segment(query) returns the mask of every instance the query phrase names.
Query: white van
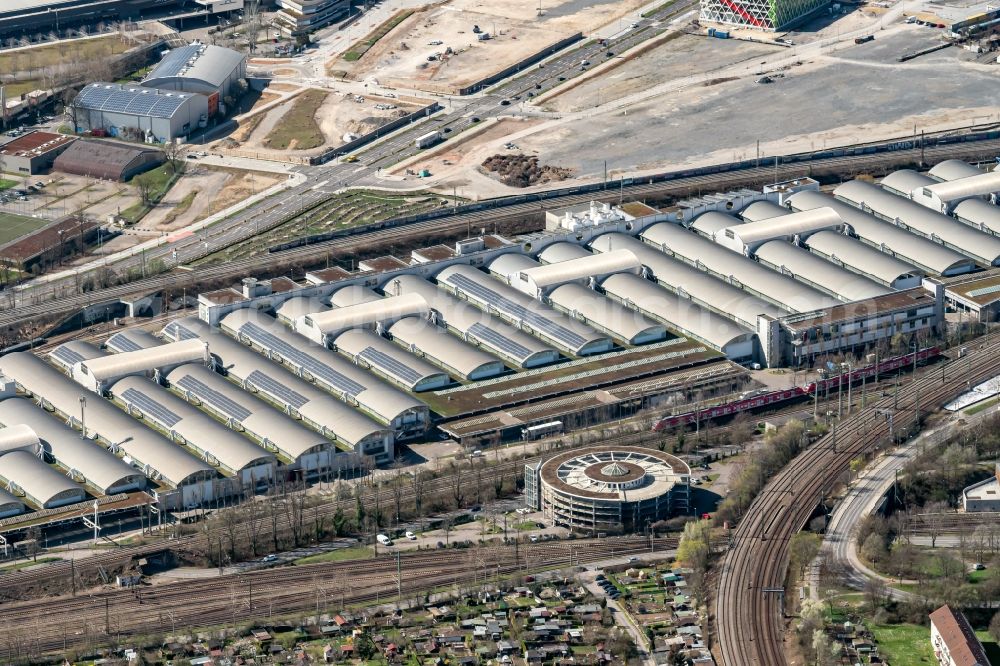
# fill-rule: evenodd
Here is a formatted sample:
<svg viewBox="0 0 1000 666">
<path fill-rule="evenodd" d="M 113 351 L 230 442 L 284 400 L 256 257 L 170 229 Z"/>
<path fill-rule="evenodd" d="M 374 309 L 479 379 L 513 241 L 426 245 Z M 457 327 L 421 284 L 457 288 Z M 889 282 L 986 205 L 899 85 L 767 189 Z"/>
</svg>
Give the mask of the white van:
<svg viewBox="0 0 1000 666">
<path fill-rule="evenodd" d="M 392 540 L 387 536 L 383 534 L 378 534 L 376 538 L 379 543 L 384 546 L 392 546 L 393 544 Z"/>
</svg>

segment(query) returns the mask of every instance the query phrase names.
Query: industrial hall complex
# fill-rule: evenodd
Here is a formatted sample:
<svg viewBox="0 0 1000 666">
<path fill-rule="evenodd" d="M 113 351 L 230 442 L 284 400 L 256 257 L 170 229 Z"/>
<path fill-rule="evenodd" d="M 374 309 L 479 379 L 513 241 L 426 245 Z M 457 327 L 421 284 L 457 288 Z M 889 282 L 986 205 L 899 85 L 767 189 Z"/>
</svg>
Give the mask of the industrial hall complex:
<svg viewBox="0 0 1000 666">
<path fill-rule="evenodd" d="M 188 136 L 198 129 L 207 127 L 210 118 L 227 113 L 227 100 L 239 97 L 246 84 L 246 56 L 236 51 L 213 45 L 194 43 L 169 50 L 139 85 L 97 82 L 85 85 L 67 109 L 77 132 L 95 132 L 150 143 L 161 143 Z"/>
<path fill-rule="evenodd" d="M 660 210 L 641 203 L 594 204 L 547 212 L 545 230 L 512 238 L 492 234 L 361 261 L 353 271 L 332 267 L 308 272 L 303 280 L 245 278 L 240 285 L 199 294 L 197 316 L 180 314 L 152 331 L 140 327 L 111 331 L 101 345 L 71 340 L 43 354 L 23 350 L 0 357 L 0 508 L 3 527 L 97 503 L 100 511 L 124 510 L 152 502 L 166 510 L 190 508 L 287 480 L 361 473 L 394 460 L 396 444 L 446 436 L 471 449 L 547 436 L 641 413 L 657 418 L 706 407 L 706 418 L 725 414 L 711 407 L 758 390 L 751 371 L 769 366 L 809 370 L 892 341 L 919 342 L 938 329 L 948 311 L 972 320 L 996 320 L 1000 301 L 1000 173 L 945 161 L 924 174 L 898 170 L 878 185 L 854 180 L 827 192 L 809 178 L 680 201 Z M 672 456 L 626 448 L 576 451 L 544 462 L 525 474 L 531 501 L 555 521 L 586 532 L 604 531 L 610 523 L 636 526 L 687 510 L 688 466 Z"/>
</svg>

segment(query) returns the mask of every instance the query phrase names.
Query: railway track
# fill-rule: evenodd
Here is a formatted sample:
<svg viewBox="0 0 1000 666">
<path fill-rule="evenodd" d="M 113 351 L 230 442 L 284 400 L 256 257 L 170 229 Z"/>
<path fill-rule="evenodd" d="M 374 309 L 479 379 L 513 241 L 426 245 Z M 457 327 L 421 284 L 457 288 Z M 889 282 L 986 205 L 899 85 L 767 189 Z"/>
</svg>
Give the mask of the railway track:
<svg viewBox="0 0 1000 666">
<path fill-rule="evenodd" d="M 942 533 L 970 533 L 980 526 L 986 525 L 995 527 L 1000 526 L 1000 513 L 994 512 L 973 512 L 965 513 L 917 514 L 910 517 L 905 528 L 906 533 L 927 535 L 935 532 Z"/>
<path fill-rule="evenodd" d="M 8 660 L 70 649 L 91 642 L 119 641 L 135 636 L 167 633 L 175 627 L 194 628 L 254 621 L 378 601 L 394 601 L 398 592 L 404 600 L 415 594 L 442 586 L 484 583 L 524 571 L 562 567 L 653 550 L 662 551 L 676 548 L 677 538 L 622 537 L 618 538 L 571 540 L 514 546 L 489 546 L 459 550 L 420 552 L 400 554 L 397 574 L 397 559 L 389 554 L 367 560 L 286 567 L 207 580 L 196 580 L 134 590 L 108 590 L 84 597 L 64 597 L 10 605 L 0 609 L 0 625 L 6 629 L 0 640 L 0 655 L 6 647 Z"/>
<path fill-rule="evenodd" d="M 753 502 L 733 534 L 732 543 L 723 561 L 715 605 L 715 619 L 723 666 L 779 666 L 786 663 L 782 640 L 784 632 L 783 589 L 787 567 L 789 539 L 806 524 L 813 510 L 854 458 L 877 449 L 889 436 L 890 422 L 885 415 L 891 411 L 896 428 L 906 425 L 917 410 L 925 415 L 966 390 L 968 386 L 1000 373 L 1000 344 L 999 340 L 970 350 L 966 358 L 949 361 L 941 372 L 928 372 L 907 383 L 900 392 L 899 410 L 892 411 L 894 401 L 892 397 L 883 398 L 839 424 L 836 431 L 820 439 L 774 476 Z"/>
<path fill-rule="evenodd" d="M 139 546 L 126 547 L 77 560 L 72 564 L 68 561 L 53 563 L 35 570 L 0 574 L 0 609 L 3 602 L 21 599 L 27 594 L 33 596 L 48 589 L 66 590 L 73 586 L 72 576 L 79 580 L 95 579 L 100 571 L 113 572 L 127 568 L 131 562 L 165 550 L 195 552 L 205 552 L 208 547 L 208 539 L 203 533 L 199 533 Z M 506 480 L 522 477 L 524 464 L 541 461 L 548 453 L 521 459 L 504 461 L 488 468 L 484 482 L 496 473 Z M 642 446 L 657 448 L 665 434 L 646 431 L 618 435 L 603 442 L 609 445 Z M 356 500 L 352 496 L 341 500 L 336 500 L 308 509 L 303 519 L 305 523 L 319 519 L 329 519 L 339 510 L 352 511 Z M 446 474 L 436 479 L 426 481 L 423 491 L 425 498 L 452 492 L 453 474 Z M 775 408 L 757 416 L 764 418 L 803 415 L 811 411 L 811 406 L 795 403 L 783 407 Z M 273 535 L 272 526 L 268 520 L 258 527 L 260 543 L 268 543 Z M 286 512 L 280 512 L 278 519 L 279 534 L 286 534 L 291 530 Z M 401 496 L 402 502 L 407 505 L 415 500 L 416 492 L 412 486 L 407 486 Z M 726 424 L 707 427 L 702 431 L 716 434 L 727 432 L 734 426 Z M 372 504 L 377 493 L 370 487 L 362 487 L 362 500 Z M 889 385 L 893 380 L 884 380 L 878 383 L 869 383 L 871 396 L 878 395 L 879 384 Z M 390 491 L 383 489 L 380 494 L 387 503 L 394 501 Z M 859 391 L 852 401 L 856 410 L 860 405 L 861 395 Z M 106 337 L 104 332 L 92 337 L 97 341 Z M 472 474 L 471 470 L 463 470 L 462 474 Z M 53 342 L 47 347 L 54 347 L 59 342 Z"/>
<path fill-rule="evenodd" d="M 564 207 L 593 201 L 612 201 L 620 198 L 637 199 L 668 195 L 684 195 L 692 192 L 717 191 L 743 184 L 793 178 L 805 174 L 822 172 L 851 173 L 922 160 L 931 163 L 953 158 L 976 159 L 1000 153 L 1000 139 L 995 139 L 877 153 L 826 158 L 771 167 L 754 167 L 715 174 L 682 177 L 657 183 L 637 184 L 617 189 L 611 182 L 607 190 L 559 196 L 541 201 L 504 205 L 501 200 L 492 208 L 377 230 L 266 255 L 200 268 L 196 271 L 174 272 L 126 284 L 31 304 L 21 304 L 15 309 L 0 313 L 0 327 L 12 327 L 25 321 L 73 312 L 87 306 L 141 293 L 151 293 L 165 289 L 178 290 L 217 280 L 241 278 L 259 272 L 267 266 L 282 262 L 291 262 L 306 266 L 338 253 L 348 253 L 387 241 L 400 245 L 411 239 L 419 239 L 430 233 L 446 233 L 489 226 L 495 222 L 542 213 L 547 208 Z"/>
</svg>

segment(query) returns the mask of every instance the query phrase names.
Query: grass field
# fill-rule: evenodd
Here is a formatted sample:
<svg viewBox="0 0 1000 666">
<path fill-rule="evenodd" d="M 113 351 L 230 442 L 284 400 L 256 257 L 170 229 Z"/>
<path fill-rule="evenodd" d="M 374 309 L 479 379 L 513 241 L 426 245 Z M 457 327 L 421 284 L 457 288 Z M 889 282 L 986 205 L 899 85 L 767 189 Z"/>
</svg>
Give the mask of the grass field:
<svg viewBox="0 0 1000 666">
<path fill-rule="evenodd" d="M 979 403 L 965 410 L 964 413 L 967 416 L 971 416 L 981 412 L 995 405 L 1000 401 L 1000 397 L 994 397 L 996 398 L 989 399 Z"/>
<path fill-rule="evenodd" d="M 880 655 L 895 666 L 919 666 L 923 664 L 937 664 L 931 647 L 929 628 L 917 625 L 908 624 L 894 625 L 873 625 L 869 627 L 873 633 L 878 644 Z"/>
<path fill-rule="evenodd" d="M 41 557 L 34 561 L 19 562 L 11 565 L 5 565 L 2 569 L 6 571 L 19 571 L 26 568 L 34 566 L 41 565 L 53 562 L 60 561 L 60 558 L 54 557 Z"/>
<path fill-rule="evenodd" d="M 315 119 L 316 113 L 327 97 L 328 92 L 319 90 L 307 90 L 292 101 L 293 107 L 279 120 L 277 124 L 267 137 L 264 143 L 268 148 L 283 150 L 291 148 L 297 150 L 305 150 L 322 146 L 324 142 L 324 137 L 321 129 Z"/>
<path fill-rule="evenodd" d="M 17 181 L 0 178 L 0 190 L 3 190 L 11 188 L 17 185 Z"/>
<path fill-rule="evenodd" d="M 0 212 L 0 245 L 8 243 L 14 240 L 52 223 L 52 220 L 41 219 Z"/>
<path fill-rule="evenodd" d="M 1000 664 L 1000 645 L 990 636 L 988 632 L 984 630 L 976 631 L 977 637 L 983 645 L 987 656 L 992 664 Z"/>
<path fill-rule="evenodd" d="M 374 555 L 371 548 L 364 546 L 356 546 L 331 551 L 298 559 L 294 563 L 300 565 L 327 562 L 345 561 L 370 558 Z"/>
<path fill-rule="evenodd" d="M 29 49 L 7 52 L 0 55 L 0 71 L 11 72 L 30 70 L 36 71 L 42 68 L 66 64 L 83 63 L 107 56 L 121 54 L 131 48 L 131 44 L 123 42 L 115 36 L 100 37 L 61 42 L 57 44 L 40 45 Z"/>
</svg>

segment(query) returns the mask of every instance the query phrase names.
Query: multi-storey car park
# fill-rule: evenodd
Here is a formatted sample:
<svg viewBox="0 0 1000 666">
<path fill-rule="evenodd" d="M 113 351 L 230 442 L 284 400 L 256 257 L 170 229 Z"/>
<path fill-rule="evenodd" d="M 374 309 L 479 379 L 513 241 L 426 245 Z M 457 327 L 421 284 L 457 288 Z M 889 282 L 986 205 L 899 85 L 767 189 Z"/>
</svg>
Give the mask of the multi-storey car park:
<svg viewBox="0 0 1000 666">
<path fill-rule="evenodd" d="M 164 506 L 190 506 L 239 490 L 247 469 L 268 467 L 251 479 L 363 467 L 363 456 L 384 464 L 394 460 L 394 440 L 446 434 L 471 448 L 577 428 L 654 409 L 669 419 L 689 413 L 693 404 L 731 404 L 751 386 L 749 366 L 815 367 L 833 355 L 862 352 L 880 342 L 935 329 L 948 306 L 986 319 L 998 312 L 1000 275 L 983 240 L 994 237 L 890 190 L 913 192 L 948 178 L 976 178 L 970 166 L 946 165 L 930 176 L 902 172 L 874 190 L 881 205 L 900 205 L 907 215 L 932 215 L 936 224 L 976 234 L 976 248 L 927 236 L 823 192 L 809 179 L 683 201 L 661 211 L 644 205 L 596 205 L 551 214 L 545 231 L 511 239 L 494 236 L 413 250 L 409 257 L 382 257 L 362 262 L 356 272 L 334 267 L 307 273 L 303 284 L 282 277 L 199 294 L 199 316 L 171 321 L 159 337 L 134 328 L 115 333 L 102 349 L 77 341 L 52 350 L 48 363 L 27 352 L 0 358 L 0 370 L 20 389 L 74 429 L 85 421 L 87 440 L 79 440 L 140 471 Z M 47 464 L 77 467 L 88 498 L 111 490 L 83 477 L 94 473 L 52 453 Z M 996 210 L 990 186 L 963 188 L 990 210 Z M 138 420 L 113 407 L 109 397 L 143 418 Z M 35 500 L 17 497 L 29 510 L 42 508 Z M 143 393 L 142 404 L 124 394 Z"/>
<path fill-rule="evenodd" d="M 543 512 L 546 519 L 574 530 L 588 533 L 640 531 L 656 521 L 688 512 L 690 467 L 679 458 L 656 450 L 627 447 L 594 447 L 560 454 L 542 462 L 525 465 L 525 494 L 528 505 Z"/>
</svg>

